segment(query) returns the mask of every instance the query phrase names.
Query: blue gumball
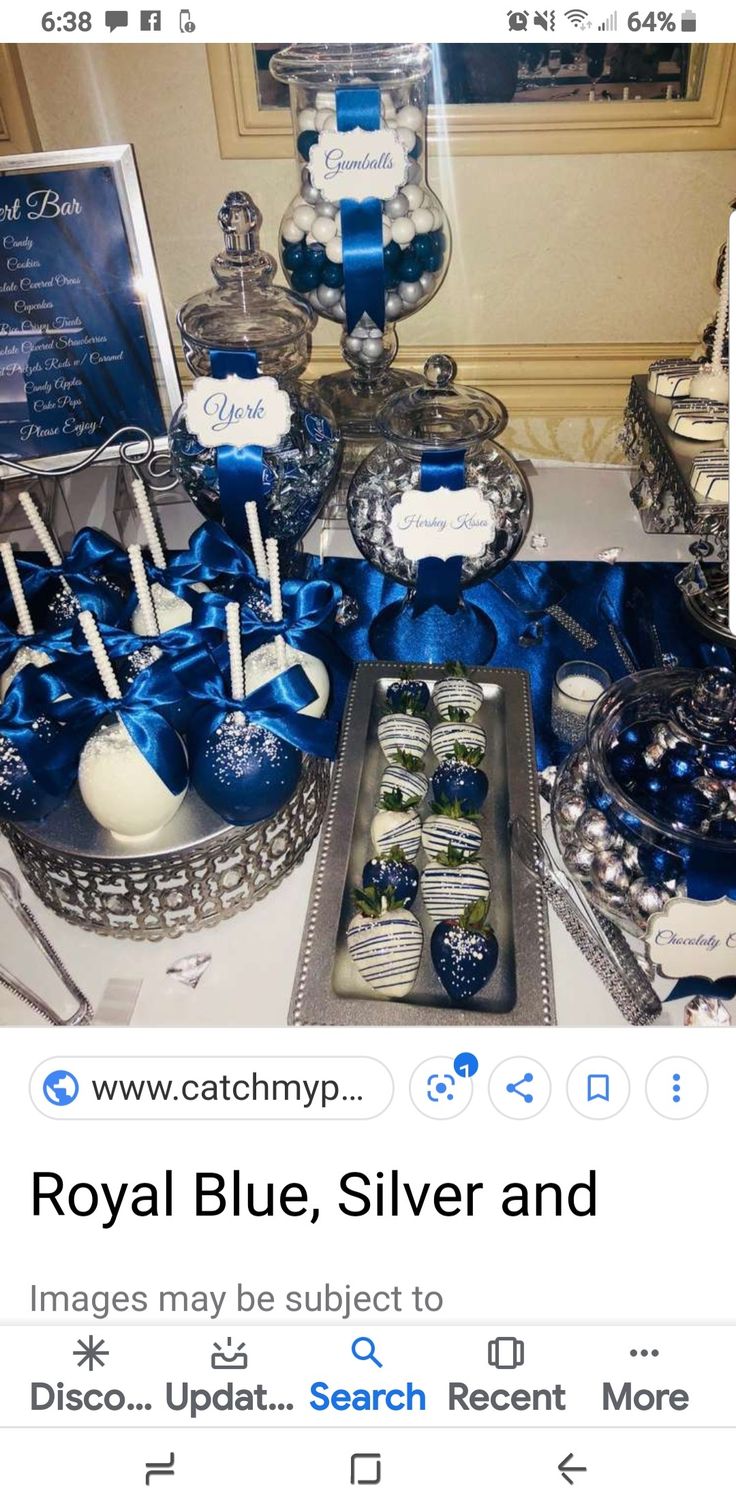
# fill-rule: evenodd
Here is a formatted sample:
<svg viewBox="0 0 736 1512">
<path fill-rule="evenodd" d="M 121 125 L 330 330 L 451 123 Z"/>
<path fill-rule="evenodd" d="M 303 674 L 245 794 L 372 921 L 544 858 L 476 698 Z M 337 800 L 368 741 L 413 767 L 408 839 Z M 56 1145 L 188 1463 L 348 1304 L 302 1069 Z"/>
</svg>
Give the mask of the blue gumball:
<svg viewBox="0 0 736 1512">
<path fill-rule="evenodd" d="M 319 269 L 315 267 L 304 266 L 295 270 L 292 274 L 291 281 L 294 288 L 301 293 L 305 293 L 317 288 L 321 281 L 321 277 Z"/>
<path fill-rule="evenodd" d="M 426 260 L 434 249 L 429 234 L 420 234 L 415 236 L 411 244 L 411 251 L 420 259 L 423 269 L 426 265 Z"/>
<path fill-rule="evenodd" d="M 325 250 L 323 245 L 317 242 L 310 244 L 304 244 L 305 248 L 305 261 L 307 266 L 317 268 L 322 270 L 326 262 Z"/>
<path fill-rule="evenodd" d="M 432 777 L 432 785 L 434 796 L 437 801 L 457 802 L 463 814 L 467 816 L 478 813 L 488 793 L 488 779 L 484 772 L 467 762 L 449 759 L 438 766 Z"/>
<path fill-rule="evenodd" d="M 384 264 L 386 268 L 396 269 L 401 261 L 402 255 L 402 249 L 398 243 L 391 241 L 384 249 Z"/>
<path fill-rule="evenodd" d="M 271 816 L 287 802 L 296 788 L 301 769 L 301 754 L 296 748 L 260 725 L 243 719 L 233 710 L 214 731 L 198 736 L 196 729 L 190 734 L 190 778 L 193 787 L 206 804 L 229 823 L 240 826 L 253 824 Z"/>
<path fill-rule="evenodd" d="M 313 130 L 305 130 L 300 133 L 297 139 L 297 149 L 301 158 L 307 163 L 311 149 L 318 141 L 318 133 Z"/>
<path fill-rule="evenodd" d="M 342 265 L 329 262 L 326 262 L 322 275 L 322 281 L 326 286 L 334 288 L 341 288 L 344 282 L 344 271 Z"/>
<path fill-rule="evenodd" d="M 426 271 L 434 273 L 439 271 L 442 266 L 443 259 L 441 254 L 433 249 L 427 256 L 425 262 L 425 267 Z"/>
<path fill-rule="evenodd" d="M 282 260 L 284 267 L 290 270 L 294 270 L 302 266 L 305 260 L 305 246 L 303 241 L 295 243 L 290 243 L 284 242 L 282 248 Z"/>
<path fill-rule="evenodd" d="M 678 828 L 699 829 L 710 813 L 710 809 L 707 797 L 695 788 L 681 786 L 673 788 L 661 800 L 660 812 L 667 817 L 672 825 Z"/>
<path fill-rule="evenodd" d="M 736 747 L 723 747 L 708 753 L 706 760 L 710 773 L 715 777 L 727 780 L 736 776 Z"/>
<path fill-rule="evenodd" d="M 617 739 L 618 746 L 631 750 L 642 750 L 651 743 L 648 727 L 640 725 L 632 725 L 619 732 Z"/>
<path fill-rule="evenodd" d="M 419 279 L 423 270 L 423 266 L 419 258 L 409 249 L 403 255 L 398 268 L 400 282 L 414 282 Z"/>
<path fill-rule="evenodd" d="M 648 769 L 639 750 L 619 743 L 611 751 L 609 759 L 610 770 L 616 781 L 629 790 L 632 786 L 646 777 Z"/>
<path fill-rule="evenodd" d="M 696 750 L 684 741 L 680 741 L 664 753 L 659 770 L 665 782 L 677 783 L 692 782 L 694 778 L 702 774 L 702 766 L 700 758 Z"/>
<path fill-rule="evenodd" d="M 421 139 L 418 136 L 411 150 L 409 148 L 408 156 L 414 160 L 417 161 L 421 155 L 422 147 Z"/>
</svg>

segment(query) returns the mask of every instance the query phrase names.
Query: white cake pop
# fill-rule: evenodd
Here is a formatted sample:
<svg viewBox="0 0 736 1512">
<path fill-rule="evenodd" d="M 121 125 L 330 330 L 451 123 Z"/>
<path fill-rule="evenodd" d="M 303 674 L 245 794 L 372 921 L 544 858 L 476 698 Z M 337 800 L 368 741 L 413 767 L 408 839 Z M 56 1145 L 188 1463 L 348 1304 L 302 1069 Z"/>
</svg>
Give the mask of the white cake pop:
<svg viewBox="0 0 736 1512">
<path fill-rule="evenodd" d="M 34 628 L 18 572 L 11 543 L 3 542 L 0 546 L 0 551 L 18 621 L 18 633 L 22 636 L 33 636 Z M 51 659 L 45 652 L 29 646 L 19 648 L 0 678 L 0 701 L 4 700 L 8 690 L 15 677 L 22 668 L 29 664 L 42 667 L 50 664 Z"/>
<path fill-rule="evenodd" d="M 121 720 L 115 717 L 100 726 L 87 741 L 82 751 L 79 767 L 79 788 L 83 802 L 98 823 L 121 840 L 147 840 L 159 832 L 174 816 L 186 795 L 187 782 L 179 793 L 172 793 L 138 748 Z M 92 652 L 99 675 L 109 698 L 120 699 L 121 691 L 93 615 L 85 611 L 79 615 L 79 622 Z"/>
<path fill-rule="evenodd" d="M 160 583 L 154 583 L 151 590 L 159 627 L 161 633 L 181 625 L 191 623 L 193 612 L 190 604 Z M 144 484 L 140 478 L 134 478 L 131 487 L 154 565 L 161 571 L 166 569 L 166 557 Z M 146 634 L 140 603 L 131 620 L 131 627 L 135 634 Z"/>
<path fill-rule="evenodd" d="M 318 718 L 324 714 L 330 695 L 330 681 L 328 672 L 322 661 L 309 653 L 291 646 L 279 635 L 273 640 L 249 654 L 245 661 L 248 692 L 252 692 L 295 666 L 301 666 L 315 691 L 315 697 L 299 712 Z M 265 544 L 271 590 L 271 609 L 274 622 L 279 623 L 283 617 L 283 609 L 278 558 L 278 542 L 270 538 Z"/>
</svg>

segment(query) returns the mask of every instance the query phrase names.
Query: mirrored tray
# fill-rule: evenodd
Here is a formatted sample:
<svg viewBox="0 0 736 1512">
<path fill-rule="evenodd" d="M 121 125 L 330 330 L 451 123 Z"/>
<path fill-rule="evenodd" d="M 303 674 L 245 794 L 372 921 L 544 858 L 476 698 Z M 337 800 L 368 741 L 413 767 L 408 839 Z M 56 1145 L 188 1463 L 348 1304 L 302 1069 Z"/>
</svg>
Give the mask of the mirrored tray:
<svg viewBox="0 0 736 1512">
<path fill-rule="evenodd" d="M 492 885 L 491 920 L 499 941 L 499 964 L 488 985 L 465 1007 L 451 1005 L 432 969 L 429 946 L 433 925 L 419 896 L 412 910 L 423 924 L 424 948 L 416 982 L 408 997 L 393 1001 L 379 997 L 364 981 L 347 952 L 345 930 L 354 910 L 351 895 L 373 850 L 369 832 L 386 761 L 377 739 L 378 722 L 385 712 L 385 690 L 399 678 L 422 679 L 432 690 L 440 672 L 436 665 L 365 662 L 356 667 L 344 718 L 342 740 L 321 840 L 290 1013 L 291 1023 L 331 1025 L 540 1025 L 555 1022 L 545 898 L 511 853 L 508 830 L 510 818 L 521 813 L 535 829 L 540 823 L 529 680 L 522 671 L 483 667 L 470 669 L 468 675 L 484 689 L 484 702 L 474 720 L 484 728 L 488 745 L 483 764 L 491 785 L 480 823 L 483 839 L 480 856 L 490 874 Z M 437 764 L 430 750 L 427 754 L 427 773 Z M 420 869 L 427 861 L 421 851 L 416 863 Z M 426 802 L 419 811 L 423 818 L 430 812 Z"/>
</svg>

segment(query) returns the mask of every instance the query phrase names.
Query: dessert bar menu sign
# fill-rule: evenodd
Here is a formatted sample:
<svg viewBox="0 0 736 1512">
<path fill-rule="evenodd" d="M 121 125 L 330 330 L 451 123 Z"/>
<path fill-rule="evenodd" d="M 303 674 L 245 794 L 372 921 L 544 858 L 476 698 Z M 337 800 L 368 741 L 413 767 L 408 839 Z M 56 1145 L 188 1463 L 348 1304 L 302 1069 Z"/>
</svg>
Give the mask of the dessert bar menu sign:
<svg viewBox="0 0 736 1512">
<path fill-rule="evenodd" d="M 124 147 L 73 153 L 35 154 L 20 158 L 0 158 L 0 460 L 49 458 L 69 460 L 104 445 L 122 426 L 142 427 L 154 439 L 163 437 L 180 391 L 132 151 Z"/>
</svg>

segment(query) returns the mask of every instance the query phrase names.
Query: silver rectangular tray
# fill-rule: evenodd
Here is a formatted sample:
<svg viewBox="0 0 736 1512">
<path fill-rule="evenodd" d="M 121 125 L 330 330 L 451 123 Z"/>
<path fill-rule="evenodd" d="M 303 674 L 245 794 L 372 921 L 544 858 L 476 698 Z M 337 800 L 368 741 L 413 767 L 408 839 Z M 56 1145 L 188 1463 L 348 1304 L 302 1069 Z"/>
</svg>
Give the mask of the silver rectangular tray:
<svg viewBox="0 0 736 1512">
<path fill-rule="evenodd" d="M 321 839 L 290 1011 L 290 1023 L 329 1025 L 539 1025 L 555 1023 L 546 904 L 542 893 L 510 851 L 509 820 L 520 814 L 537 830 L 540 822 L 531 703 L 527 674 L 514 669 L 469 668 L 469 676 L 484 688 L 484 702 L 475 719 L 484 729 L 488 743 L 483 765 L 491 784 L 480 822 L 483 838 L 480 855 L 490 873 L 492 885 L 490 918 L 499 940 L 499 964 L 488 985 L 464 1008 L 452 1007 L 433 970 L 428 947 L 433 926 L 419 896 L 413 909 L 424 929 L 425 945 L 414 989 L 405 999 L 387 1000 L 376 995 L 359 974 L 346 949 L 345 930 L 353 911 L 352 894 L 371 855 L 370 826 L 386 761 L 377 740 L 377 725 L 385 709 L 385 688 L 399 678 L 423 679 L 432 690 L 441 673 L 437 666 L 368 662 L 357 664 L 346 705 L 341 744 Z M 430 749 L 426 768 L 431 771 L 436 763 Z"/>
</svg>

